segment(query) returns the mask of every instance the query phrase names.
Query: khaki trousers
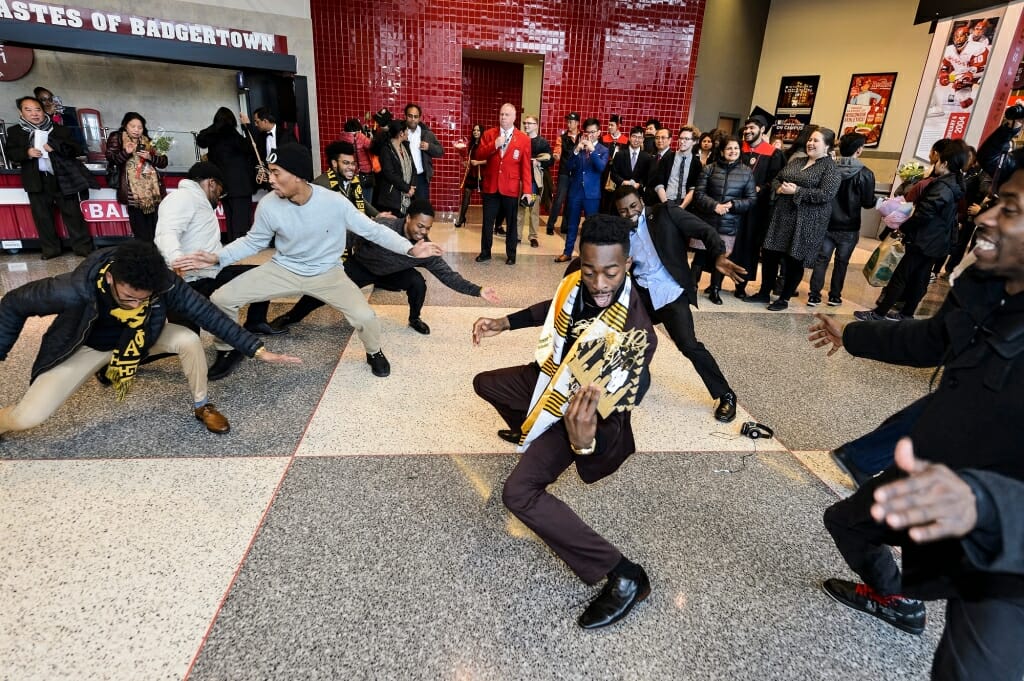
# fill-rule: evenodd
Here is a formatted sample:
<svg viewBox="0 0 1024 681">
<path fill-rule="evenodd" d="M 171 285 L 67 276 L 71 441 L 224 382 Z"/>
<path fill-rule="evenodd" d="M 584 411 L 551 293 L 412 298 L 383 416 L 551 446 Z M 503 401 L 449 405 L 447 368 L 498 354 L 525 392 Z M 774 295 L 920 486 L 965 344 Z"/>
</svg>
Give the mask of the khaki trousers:
<svg viewBox="0 0 1024 681">
<path fill-rule="evenodd" d="M 313 276 L 302 276 L 291 272 L 274 262 L 270 261 L 238 276 L 217 290 L 209 299 L 237 323 L 240 307 L 250 302 L 270 300 L 276 298 L 300 295 L 308 295 L 318 299 L 340 311 L 355 329 L 368 353 L 377 353 L 381 348 L 381 329 L 379 321 L 360 290 L 345 273 L 341 263 L 322 274 Z M 226 351 L 232 348 L 218 339 L 216 345 L 218 351 Z"/>
<path fill-rule="evenodd" d="M 95 372 L 109 363 L 112 353 L 81 346 L 65 361 L 38 376 L 18 403 L 0 410 L 0 433 L 29 429 L 43 423 L 85 382 L 93 376 Z M 172 353 L 177 354 L 187 379 L 194 402 L 199 402 L 207 398 L 207 369 L 205 353 L 199 336 L 187 328 L 173 324 L 167 324 L 148 354 Z M 112 389 L 107 393 L 112 403 L 115 399 Z"/>
<path fill-rule="evenodd" d="M 523 225 L 525 217 L 528 213 L 530 219 L 528 235 L 528 239 L 536 239 L 540 222 L 540 214 L 541 206 L 540 195 L 538 195 L 532 207 L 521 207 L 518 212 L 517 221 L 517 236 L 521 242 L 523 239 Z"/>
</svg>

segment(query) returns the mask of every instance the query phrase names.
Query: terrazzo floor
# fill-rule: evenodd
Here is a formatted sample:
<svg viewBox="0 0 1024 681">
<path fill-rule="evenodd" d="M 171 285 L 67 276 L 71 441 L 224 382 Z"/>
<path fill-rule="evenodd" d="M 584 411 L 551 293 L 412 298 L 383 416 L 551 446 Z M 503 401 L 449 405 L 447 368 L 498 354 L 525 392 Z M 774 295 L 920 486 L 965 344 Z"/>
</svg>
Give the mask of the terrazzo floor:
<svg viewBox="0 0 1024 681">
<path fill-rule="evenodd" d="M 453 293 L 430 276 L 424 318 L 433 330 L 425 337 L 408 328 L 404 294 L 372 291 L 369 298 L 382 321 L 392 376 L 382 380 L 369 374 L 362 347 L 341 315 L 326 307 L 267 344 L 305 360 L 297 369 L 245 362 L 226 380 L 211 384 L 211 396 L 233 425 L 227 436 L 209 435 L 189 412 L 187 388 L 173 358 L 145 366 L 128 402 L 120 406 L 96 382 L 89 382 L 47 423 L 29 432 L 6 434 L 0 447 L 0 679 L 918 679 L 926 678 L 942 621 L 942 603 L 930 604 L 928 630 L 917 638 L 835 604 L 818 587 L 827 576 L 851 577 L 820 522 L 822 511 L 852 487 L 828 459 L 827 450 L 864 432 L 926 390 L 930 374 L 816 351 L 804 340 L 813 310 L 847 319 L 877 296 L 858 273 L 872 246 L 868 240 L 855 252 L 841 308 L 806 308 L 806 283 L 787 312 L 771 313 L 727 295 L 720 308 L 704 301 L 695 316 L 699 336 L 713 353 L 739 396 L 740 417 L 728 426 L 711 418 L 712 402 L 692 368 L 663 333 L 652 369 L 653 387 L 633 418 L 639 452 L 615 475 L 591 486 L 566 473 L 553 489 L 588 522 L 648 569 L 653 596 L 619 625 L 591 633 L 577 629 L 574 619 L 597 590 L 582 583 L 501 505 L 500 490 L 518 455 L 494 433 L 503 423 L 471 390 L 471 377 L 481 370 L 529 362 L 535 330 L 506 333 L 472 347 L 469 328 L 478 316 L 498 316 L 550 297 L 564 267 L 552 262 L 563 241 L 541 234 L 539 249 L 521 245 L 515 267 L 498 258 L 478 265 L 479 226 L 458 229 L 438 222 L 431 233 L 451 264 L 471 281 L 499 289 L 500 305 Z M 2 369 L 0 405 L 19 399 L 48 319 L 31 319 Z M 29 253 L 0 256 L 0 290 L 69 270 L 80 261 L 72 255 L 44 262 Z M 747 418 L 770 424 L 778 437 L 756 443 L 737 434 Z M 943 281 L 933 286 L 922 312 L 933 310 L 947 289 Z M 288 308 L 278 300 L 271 316 Z"/>
</svg>

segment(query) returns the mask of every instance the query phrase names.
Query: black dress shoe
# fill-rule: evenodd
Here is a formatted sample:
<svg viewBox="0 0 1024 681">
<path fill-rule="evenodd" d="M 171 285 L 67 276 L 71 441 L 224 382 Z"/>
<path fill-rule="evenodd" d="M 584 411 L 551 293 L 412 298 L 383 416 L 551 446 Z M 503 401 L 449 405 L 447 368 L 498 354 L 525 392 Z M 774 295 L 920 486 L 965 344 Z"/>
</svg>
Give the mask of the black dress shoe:
<svg viewBox="0 0 1024 681">
<path fill-rule="evenodd" d="M 475 259 L 475 261 L 479 263 L 482 262 L 486 262 L 491 260 L 491 256 L 489 255 L 479 254 Z"/>
<path fill-rule="evenodd" d="M 631 579 L 620 575 L 610 574 L 602 590 L 578 619 L 579 626 L 585 629 L 594 629 L 610 625 L 625 617 L 636 604 L 644 600 L 649 596 L 651 589 L 648 577 L 641 567 L 638 579 Z"/>
<path fill-rule="evenodd" d="M 508 429 L 504 429 L 497 431 L 498 436 L 505 441 L 518 445 L 522 435 L 521 431 L 517 429 L 516 430 Z"/>
<path fill-rule="evenodd" d="M 259 335 L 278 335 L 288 333 L 287 325 L 276 327 L 264 321 L 265 322 L 251 323 L 245 323 L 244 328 L 251 333 Z"/>
<path fill-rule="evenodd" d="M 719 403 L 714 413 L 715 418 L 720 421 L 725 423 L 732 422 L 736 416 L 736 397 L 734 393 L 730 391 L 722 395 L 719 400 Z"/>
<path fill-rule="evenodd" d="M 218 351 L 215 361 L 212 366 L 208 369 L 208 380 L 213 381 L 219 380 L 228 376 L 239 362 L 243 359 L 243 354 L 239 351 L 233 349 L 229 351 Z"/>
<path fill-rule="evenodd" d="M 408 323 L 409 327 L 421 334 L 426 335 L 430 335 L 430 329 L 428 325 L 419 318 L 411 318 Z"/>
<path fill-rule="evenodd" d="M 377 353 L 366 353 L 366 362 L 370 365 L 372 373 L 378 377 L 387 377 L 390 373 L 390 363 L 380 349 Z"/>
<path fill-rule="evenodd" d="M 555 233 L 553 228 L 548 227 L 546 230 L 546 234 L 550 236 L 554 235 L 554 233 Z"/>
<path fill-rule="evenodd" d="M 534 248 L 538 248 L 539 247 L 539 243 L 538 239 L 534 238 L 530 238 L 530 246 Z"/>
<path fill-rule="evenodd" d="M 766 292 L 759 292 L 756 294 L 745 297 L 744 301 L 748 303 L 761 304 L 768 304 L 771 302 L 770 293 Z"/>
<path fill-rule="evenodd" d="M 279 332 L 288 329 L 286 328 L 298 321 L 293 319 L 286 313 L 275 318 L 269 322 L 269 326 L 273 329 L 279 330 Z"/>
<path fill-rule="evenodd" d="M 716 305 L 723 305 L 723 302 L 720 296 L 719 289 L 713 288 L 708 294 L 710 302 Z"/>
<path fill-rule="evenodd" d="M 513 257 L 507 257 L 505 265 L 515 265 L 517 260 Z"/>
</svg>

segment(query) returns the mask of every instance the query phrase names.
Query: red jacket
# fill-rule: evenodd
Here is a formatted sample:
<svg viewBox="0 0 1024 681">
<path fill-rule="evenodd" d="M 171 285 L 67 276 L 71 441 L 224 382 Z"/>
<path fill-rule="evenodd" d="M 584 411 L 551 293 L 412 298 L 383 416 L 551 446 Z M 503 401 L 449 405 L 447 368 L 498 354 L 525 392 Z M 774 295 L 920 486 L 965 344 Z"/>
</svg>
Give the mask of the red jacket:
<svg viewBox="0 0 1024 681">
<path fill-rule="evenodd" d="M 484 132 L 473 154 L 474 160 L 484 160 L 482 192 L 486 194 L 498 193 L 502 195 L 518 197 L 525 193 L 532 193 L 531 139 L 519 129 L 513 129 L 513 135 L 503 155 L 499 153 L 499 148 L 495 146 L 495 142 L 500 136 L 499 127 L 494 127 Z"/>
</svg>

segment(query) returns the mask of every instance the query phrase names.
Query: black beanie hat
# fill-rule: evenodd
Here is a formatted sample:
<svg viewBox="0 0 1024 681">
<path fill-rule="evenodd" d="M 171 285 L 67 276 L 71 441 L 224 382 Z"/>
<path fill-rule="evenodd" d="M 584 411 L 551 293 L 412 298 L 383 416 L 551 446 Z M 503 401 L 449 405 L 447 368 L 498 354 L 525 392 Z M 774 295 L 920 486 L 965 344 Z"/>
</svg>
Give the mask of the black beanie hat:
<svg viewBox="0 0 1024 681">
<path fill-rule="evenodd" d="M 313 168 L 311 152 L 300 144 L 288 143 L 279 146 L 267 156 L 267 164 L 276 164 L 293 175 L 307 181 L 313 181 Z"/>
</svg>

